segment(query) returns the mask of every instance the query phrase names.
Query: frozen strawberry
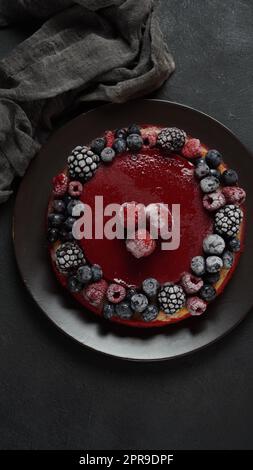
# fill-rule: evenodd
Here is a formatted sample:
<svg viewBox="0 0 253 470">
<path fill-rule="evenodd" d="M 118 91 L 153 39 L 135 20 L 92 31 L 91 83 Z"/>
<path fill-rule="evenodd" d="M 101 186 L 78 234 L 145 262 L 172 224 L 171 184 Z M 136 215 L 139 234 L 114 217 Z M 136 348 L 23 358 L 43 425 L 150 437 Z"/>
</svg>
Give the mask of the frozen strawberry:
<svg viewBox="0 0 253 470">
<path fill-rule="evenodd" d="M 166 238 L 166 234 L 171 231 L 172 227 L 172 215 L 167 205 L 156 203 L 158 204 L 152 203 L 154 204 L 149 204 L 146 208 L 146 216 L 149 223 L 149 228 L 150 232 L 155 239 L 158 235 L 165 239 L 168 238 L 168 234 Z"/>
<path fill-rule="evenodd" d="M 101 280 L 101 281 L 90 284 L 88 287 L 83 290 L 83 295 L 86 300 L 93 306 L 98 308 L 102 306 L 106 293 L 108 286 L 107 282 L 105 280 Z"/>
<path fill-rule="evenodd" d="M 141 226 L 145 220 L 145 207 L 141 204 L 139 204 L 134 201 L 131 202 L 127 202 L 121 205 L 121 207 L 119 213 L 119 218 L 121 225 L 125 228 L 129 227 L 129 229 L 134 228 L 136 228 L 139 222 L 139 226 Z"/>
<path fill-rule="evenodd" d="M 66 193 L 68 189 L 68 185 L 69 181 L 68 177 L 65 173 L 61 173 L 59 174 L 53 178 L 53 194 L 56 196 L 62 196 Z"/>
<path fill-rule="evenodd" d="M 152 254 L 156 247 L 156 242 L 148 231 L 144 229 L 139 229 L 135 234 L 135 238 L 126 240 L 126 247 L 129 252 L 135 257 L 138 259 L 143 258 L 141 257 L 146 257 Z"/>
<path fill-rule="evenodd" d="M 227 186 L 222 189 L 222 192 L 225 197 L 225 199 L 227 204 L 231 204 L 240 205 L 244 203 L 246 198 L 246 194 L 244 190 L 244 189 L 241 188 L 236 186 Z"/>
<path fill-rule="evenodd" d="M 186 158 L 192 159 L 197 158 L 201 155 L 201 150 L 202 152 L 200 140 L 198 139 L 193 138 L 187 140 L 183 148 L 182 149 L 182 155 Z"/>
</svg>

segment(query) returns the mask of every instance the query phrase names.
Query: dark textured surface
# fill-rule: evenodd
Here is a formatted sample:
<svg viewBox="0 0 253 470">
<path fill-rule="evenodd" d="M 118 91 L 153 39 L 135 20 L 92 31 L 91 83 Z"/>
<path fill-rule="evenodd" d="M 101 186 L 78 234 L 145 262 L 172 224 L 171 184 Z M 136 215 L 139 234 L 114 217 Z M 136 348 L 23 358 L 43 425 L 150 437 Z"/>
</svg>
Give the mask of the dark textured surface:
<svg viewBox="0 0 253 470">
<path fill-rule="evenodd" d="M 253 323 L 252 314 L 232 333 L 221 342 L 193 356 L 170 363 L 144 364 L 127 363 L 106 358 L 81 348 L 57 331 L 41 313 L 24 289 L 16 269 L 11 239 L 13 199 L 0 209 L 0 310 L 1 314 L 0 335 L 1 354 L 0 399 L 0 447 L 10 449 L 65 448 L 102 449 L 131 448 L 157 449 L 162 448 L 192 449 L 219 448 L 252 448 L 252 383 Z M 231 128 L 246 145 L 252 148 L 253 93 L 250 80 L 252 72 L 252 30 L 253 8 L 251 0 L 175 1 L 162 0 L 160 11 L 161 25 L 176 60 L 177 69 L 173 77 L 155 96 L 186 103 L 209 113 Z M 15 30 L 0 31 L 0 52 L 3 57 L 21 40 L 26 36 L 26 32 Z"/>
</svg>

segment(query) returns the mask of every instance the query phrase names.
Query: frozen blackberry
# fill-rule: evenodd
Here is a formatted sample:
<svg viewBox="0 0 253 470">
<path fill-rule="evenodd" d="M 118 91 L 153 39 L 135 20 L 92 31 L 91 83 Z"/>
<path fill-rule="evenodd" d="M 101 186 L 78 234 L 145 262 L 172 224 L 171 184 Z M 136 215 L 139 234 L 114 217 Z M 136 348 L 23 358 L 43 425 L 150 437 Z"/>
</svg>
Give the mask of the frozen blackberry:
<svg viewBox="0 0 253 470">
<path fill-rule="evenodd" d="M 216 295 L 216 289 L 210 284 L 204 284 L 202 288 L 200 290 L 198 294 L 200 298 L 207 302 L 210 302 L 215 299 Z"/>
<path fill-rule="evenodd" d="M 103 311 L 103 315 L 105 319 L 111 319 L 115 314 L 115 309 L 114 305 L 107 303 L 104 306 Z"/>
<path fill-rule="evenodd" d="M 186 139 L 186 133 L 182 130 L 175 127 L 170 127 L 172 128 L 166 128 L 161 131 L 158 135 L 157 140 L 157 145 L 162 148 L 162 149 L 170 152 L 174 152 L 178 151 L 184 146 Z"/>
<path fill-rule="evenodd" d="M 161 289 L 158 295 L 158 299 L 160 306 L 165 313 L 171 315 L 175 313 L 183 307 L 184 307 L 186 301 L 186 297 L 182 287 L 178 285 L 171 283 L 165 283 Z"/>
<path fill-rule="evenodd" d="M 219 234 L 228 237 L 234 237 L 238 233 L 243 216 L 241 209 L 234 205 L 226 205 L 220 209 L 215 215 L 215 231 Z"/>
<path fill-rule="evenodd" d="M 82 251 L 78 245 L 74 242 L 66 242 L 61 245 L 56 251 L 55 256 L 56 254 L 56 263 L 59 270 L 64 272 L 68 271 L 72 271 L 76 269 L 84 263 L 84 256 Z"/>
<path fill-rule="evenodd" d="M 148 305 L 148 307 L 142 312 L 141 316 L 144 322 L 150 322 L 156 319 L 159 313 L 159 310 L 157 306 L 155 305 Z"/>
<path fill-rule="evenodd" d="M 135 294 L 131 299 L 131 307 L 134 312 L 141 313 L 147 308 L 148 304 L 148 298 L 144 295 L 140 293 L 141 294 Z"/>
<path fill-rule="evenodd" d="M 239 252 L 240 250 L 241 244 L 239 239 L 235 237 L 236 238 L 233 238 L 228 241 L 228 245 L 229 249 L 233 252 Z"/>
<path fill-rule="evenodd" d="M 106 138 L 102 137 L 103 138 L 98 138 L 93 140 L 90 147 L 93 152 L 98 155 L 100 155 L 103 149 L 106 147 L 107 143 Z"/>
<path fill-rule="evenodd" d="M 132 318 L 133 314 L 133 312 L 128 302 L 124 301 L 116 305 L 115 310 L 117 316 L 121 319 L 125 320 L 129 320 Z"/>
<path fill-rule="evenodd" d="M 100 157 L 96 154 L 89 148 L 84 146 L 79 146 L 74 149 L 71 154 L 68 158 L 68 167 L 69 175 L 72 179 L 77 180 L 86 181 L 90 179 L 94 174 L 98 167 L 100 161 Z"/>
<path fill-rule="evenodd" d="M 157 293 L 160 286 L 158 281 L 156 279 L 152 278 L 147 278 L 149 279 L 144 280 L 142 284 L 142 288 L 144 293 L 149 297 L 154 297 Z"/>
</svg>

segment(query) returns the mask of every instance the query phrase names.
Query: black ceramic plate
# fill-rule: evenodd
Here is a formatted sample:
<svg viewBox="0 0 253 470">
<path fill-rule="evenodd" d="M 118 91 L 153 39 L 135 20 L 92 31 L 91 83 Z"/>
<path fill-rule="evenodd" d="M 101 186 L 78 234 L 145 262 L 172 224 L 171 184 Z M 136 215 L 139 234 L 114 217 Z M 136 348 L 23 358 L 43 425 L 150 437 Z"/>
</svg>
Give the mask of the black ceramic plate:
<svg viewBox="0 0 253 470">
<path fill-rule="evenodd" d="M 144 100 L 120 105 L 105 105 L 75 119 L 54 135 L 33 162 L 21 184 L 16 202 L 14 220 L 14 241 L 17 260 L 21 275 L 27 288 L 39 306 L 52 321 L 65 333 L 83 345 L 109 355 L 132 360 L 159 360 L 177 357 L 197 350 L 215 341 L 229 331 L 242 320 L 253 305 L 253 290 L 251 285 L 253 277 L 253 259 L 252 255 L 253 225 L 249 220 L 246 232 L 246 248 L 234 275 L 222 296 L 209 306 L 207 314 L 200 318 L 192 318 L 175 325 L 170 325 L 154 331 L 137 330 L 103 321 L 87 311 L 83 311 L 59 284 L 51 270 L 45 239 L 45 214 L 50 193 L 52 177 L 66 165 L 66 158 L 73 147 L 80 143 L 87 143 L 107 129 L 127 126 L 130 122 L 170 125 L 185 129 L 188 133 L 199 138 L 210 147 L 219 149 L 225 155 L 225 161 L 239 172 L 241 185 L 247 190 L 247 210 L 248 216 L 253 213 L 253 194 L 252 187 L 253 159 L 237 138 L 225 127 L 207 115 L 185 106 L 164 101 Z"/>
</svg>

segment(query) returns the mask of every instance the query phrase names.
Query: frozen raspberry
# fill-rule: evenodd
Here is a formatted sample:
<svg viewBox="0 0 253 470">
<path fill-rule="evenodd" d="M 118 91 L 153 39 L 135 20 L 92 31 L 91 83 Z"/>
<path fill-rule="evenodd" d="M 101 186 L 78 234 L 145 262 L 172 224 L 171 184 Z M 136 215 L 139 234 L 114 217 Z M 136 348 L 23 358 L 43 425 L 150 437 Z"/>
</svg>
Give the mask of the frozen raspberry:
<svg viewBox="0 0 253 470">
<path fill-rule="evenodd" d="M 171 231 L 172 225 L 172 215 L 166 204 L 158 204 L 152 203 L 154 204 L 149 204 L 146 208 L 146 215 L 150 225 L 150 232 L 153 236 L 155 238 L 164 234 L 164 238 L 166 238 L 166 234 Z"/>
<path fill-rule="evenodd" d="M 135 257 L 139 259 L 139 258 L 146 257 L 152 254 L 156 247 L 156 242 L 153 238 L 149 232 L 144 229 L 139 229 L 135 234 L 135 238 L 126 240 L 126 247 L 129 252 Z"/>
<path fill-rule="evenodd" d="M 139 206 L 137 202 L 133 201 L 131 202 L 127 202 L 121 205 L 121 207 L 119 211 L 119 218 L 121 225 L 125 228 L 129 227 L 131 230 L 131 226 L 134 230 L 136 228 L 138 224 L 142 226 L 142 220 L 144 223 L 145 217 L 145 207 L 140 204 Z"/>
<path fill-rule="evenodd" d="M 182 149 L 182 155 L 186 158 L 190 159 L 197 158 L 201 155 L 201 144 L 199 139 L 192 138 L 192 139 L 187 140 L 187 141 Z"/>
<path fill-rule="evenodd" d="M 202 279 L 191 274 L 186 272 L 185 274 L 184 272 L 181 278 L 181 284 L 184 290 L 187 294 L 193 294 L 199 291 L 203 285 L 203 281 Z"/>
<path fill-rule="evenodd" d="M 203 205 L 205 209 L 211 212 L 219 209 L 225 205 L 226 204 L 226 200 L 224 195 L 223 192 L 219 191 L 212 192 L 214 193 L 206 194 L 203 198 Z"/>
<path fill-rule="evenodd" d="M 117 304 L 121 302 L 125 298 L 126 294 L 126 290 L 124 286 L 114 283 L 109 286 L 106 294 L 109 301 L 110 302 L 114 304 Z"/>
<path fill-rule="evenodd" d="M 68 189 L 68 193 L 73 197 L 78 197 L 82 194 L 83 188 L 83 186 L 81 182 L 77 181 L 71 181 L 69 184 Z"/>
<path fill-rule="evenodd" d="M 67 175 L 63 173 L 61 173 L 59 174 L 53 178 L 53 194 L 56 196 L 62 196 L 67 192 L 69 180 Z"/>
<path fill-rule="evenodd" d="M 90 284 L 88 287 L 83 290 L 83 295 L 84 297 L 89 303 L 90 304 L 95 307 L 101 307 L 107 290 L 108 286 L 107 282 L 105 280 L 101 280 L 101 281 Z"/>
<path fill-rule="evenodd" d="M 198 316 L 202 315 L 205 311 L 207 307 L 207 303 L 203 300 L 198 297 L 189 297 L 187 301 L 186 306 L 191 316 Z"/>
<path fill-rule="evenodd" d="M 222 189 L 222 192 L 225 198 L 227 204 L 231 204 L 240 205 L 244 203 L 246 198 L 246 194 L 244 190 L 242 188 L 235 186 L 227 186 Z"/>
<path fill-rule="evenodd" d="M 105 134 L 105 138 L 107 147 L 112 147 L 115 139 L 114 132 L 112 131 L 106 131 Z"/>
</svg>

